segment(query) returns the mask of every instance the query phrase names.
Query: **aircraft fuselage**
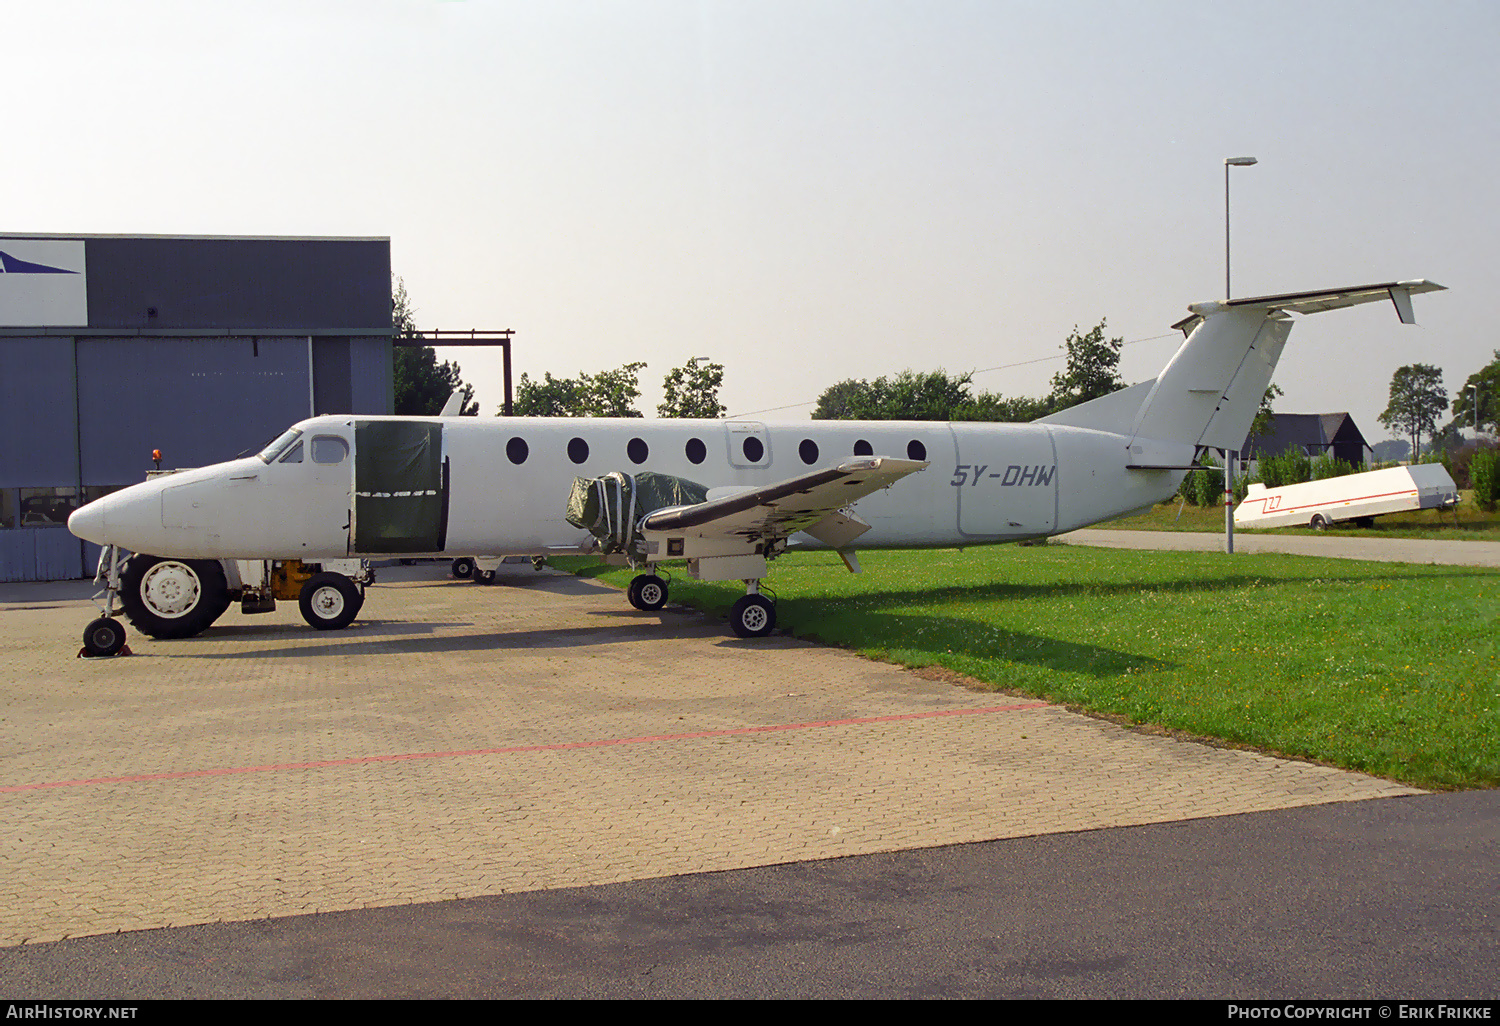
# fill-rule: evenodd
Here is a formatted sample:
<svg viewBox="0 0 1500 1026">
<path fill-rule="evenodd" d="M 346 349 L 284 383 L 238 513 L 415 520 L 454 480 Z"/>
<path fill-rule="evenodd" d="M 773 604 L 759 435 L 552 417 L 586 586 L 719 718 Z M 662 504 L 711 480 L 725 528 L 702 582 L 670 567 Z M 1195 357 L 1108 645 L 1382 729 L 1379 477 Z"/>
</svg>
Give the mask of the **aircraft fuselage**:
<svg viewBox="0 0 1500 1026">
<path fill-rule="evenodd" d="M 1126 435 L 1061 425 L 906 422 L 491 418 L 413 418 L 340 415 L 303 420 L 260 455 L 164 476 L 112 493 L 74 514 L 73 533 L 101 544 L 185 558 L 304 559 L 458 554 L 533 555 L 579 548 L 590 538 L 563 518 L 573 478 L 648 470 L 688 478 L 712 488 L 764 486 L 859 455 L 928 460 L 929 468 L 857 502 L 857 514 L 872 525 L 857 547 L 961 546 L 1044 536 L 1067 531 L 1163 500 L 1176 490 L 1183 471 L 1127 469 Z M 1175 454 L 1180 464 L 1190 463 L 1194 446 L 1182 444 Z M 792 544 L 819 544 L 802 534 Z"/>
</svg>

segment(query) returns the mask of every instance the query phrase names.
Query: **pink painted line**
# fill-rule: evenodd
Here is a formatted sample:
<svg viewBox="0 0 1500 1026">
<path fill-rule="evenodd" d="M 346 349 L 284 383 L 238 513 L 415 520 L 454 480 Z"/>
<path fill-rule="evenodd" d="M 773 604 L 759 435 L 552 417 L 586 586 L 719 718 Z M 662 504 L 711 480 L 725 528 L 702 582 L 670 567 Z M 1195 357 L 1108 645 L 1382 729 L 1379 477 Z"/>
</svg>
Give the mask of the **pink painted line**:
<svg viewBox="0 0 1500 1026">
<path fill-rule="evenodd" d="M 440 752 L 406 753 L 311 762 L 274 764 L 48 782 L 18 785 L 0 786 L 0 794 L 35 790 L 105 784 L 148 782 L 288 770 L 317 769 L 399 761 L 566 750 L 621 745 L 689 740 L 779 731 L 799 730 L 1027 710 L 1047 707 L 1050 703 L 1035 702 L 1024 704 L 785 724 L 627 738 Z"/>
</svg>

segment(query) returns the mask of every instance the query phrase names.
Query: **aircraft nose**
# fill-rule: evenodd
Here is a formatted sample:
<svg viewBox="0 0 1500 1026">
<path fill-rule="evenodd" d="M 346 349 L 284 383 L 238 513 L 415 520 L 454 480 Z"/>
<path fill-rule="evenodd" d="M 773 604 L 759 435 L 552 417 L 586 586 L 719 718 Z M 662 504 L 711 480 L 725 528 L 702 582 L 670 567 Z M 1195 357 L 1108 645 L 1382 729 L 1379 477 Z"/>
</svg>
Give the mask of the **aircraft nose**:
<svg viewBox="0 0 1500 1026">
<path fill-rule="evenodd" d="M 69 517 L 67 523 L 69 531 L 79 538 L 98 544 L 105 544 L 105 520 L 103 503 L 97 500 L 74 511 Z"/>
</svg>

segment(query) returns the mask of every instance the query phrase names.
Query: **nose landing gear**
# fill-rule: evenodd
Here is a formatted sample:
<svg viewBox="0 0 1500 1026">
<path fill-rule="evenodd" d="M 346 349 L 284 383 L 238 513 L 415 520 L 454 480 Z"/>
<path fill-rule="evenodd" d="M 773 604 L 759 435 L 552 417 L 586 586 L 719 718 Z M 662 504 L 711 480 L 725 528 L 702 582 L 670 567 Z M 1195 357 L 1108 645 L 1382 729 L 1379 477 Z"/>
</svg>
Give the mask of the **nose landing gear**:
<svg viewBox="0 0 1500 1026">
<path fill-rule="evenodd" d="M 114 618 L 116 600 L 119 594 L 119 553 L 115 547 L 109 546 L 102 549 L 94 581 L 104 586 L 104 591 L 94 597 L 100 604 L 102 616 L 90 622 L 83 632 L 83 645 L 78 653 L 79 657 L 101 657 L 132 654 L 126 642 L 125 626 Z"/>
<path fill-rule="evenodd" d="M 83 632 L 83 647 L 78 655 L 85 657 L 102 657 L 120 654 L 131 654 L 126 643 L 126 635 L 124 626 L 112 617 L 103 617 L 90 622 Z"/>
</svg>

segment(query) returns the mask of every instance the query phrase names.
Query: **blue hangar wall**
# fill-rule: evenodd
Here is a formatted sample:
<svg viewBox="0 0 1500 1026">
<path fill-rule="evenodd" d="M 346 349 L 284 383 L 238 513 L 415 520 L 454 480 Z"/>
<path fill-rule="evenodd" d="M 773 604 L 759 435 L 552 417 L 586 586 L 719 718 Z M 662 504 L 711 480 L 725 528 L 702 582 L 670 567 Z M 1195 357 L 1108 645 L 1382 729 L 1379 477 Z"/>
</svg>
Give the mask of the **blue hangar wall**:
<svg viewBox="0 0 1500 1026">
<path fill-rule="evenodd" d="M 391 412 L 390 256 L 388 238 L 267 238 L 0 234 L 0 582 L 92 577 L 99 550 L 66 532 L 66 516 L 80 504 L 145 478 L 153 448 L 163 451 L 163 467 L 191 467 L 230 459 L 260 445 L 309 414 Z"/>
</svg>

